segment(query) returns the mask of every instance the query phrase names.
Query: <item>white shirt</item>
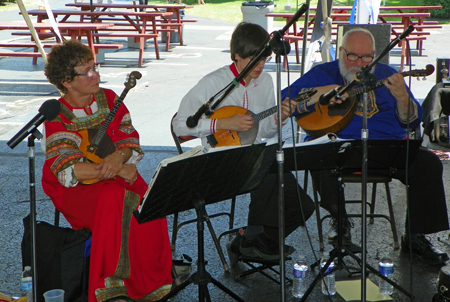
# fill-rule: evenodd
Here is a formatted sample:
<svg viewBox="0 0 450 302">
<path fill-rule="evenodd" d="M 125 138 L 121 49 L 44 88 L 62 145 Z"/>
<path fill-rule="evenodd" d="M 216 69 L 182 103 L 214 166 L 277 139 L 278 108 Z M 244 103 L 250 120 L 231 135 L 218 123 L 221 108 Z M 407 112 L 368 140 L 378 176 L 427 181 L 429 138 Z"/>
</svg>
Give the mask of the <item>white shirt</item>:
<svg viewBox="0 0 450 302">
<path fill-rule="evenodd" d="M 191 128 L 187 127 L 186 122 L 187 118 L 195 114 L 199 108 L 236 78 L 239 74 L 234 63 L 223 67 L 205 76 L 184 96 L 180 104 L 177 115 L 173 121 L 173 127 L 174 131 L 177 136 L 193 136 L 202 138 L 202 144 L 207 148 L 211 147 L 207 141 L 206 137 L 216 132 L 215 126 L 217 120 L 208 118 L 204 115 L 200 118 L 196 127 Z M 263 71 L 258 78 L 252 80 L 246 88 L 243 80 L 216 108 L 216 110 L 225 106 L 236 106 L 244 108 L 256 114 L 273 107 L 276 106 L 273 81 L 270 75 Z M 263 139 L 274 137 L 277 133 L 277 122 L 276 113 L 260 121 L 257 136 L 254 143 L 261 143 Z M 217 99 L 216 99 L 209 105 L 212 106 Z"/>
</svg>

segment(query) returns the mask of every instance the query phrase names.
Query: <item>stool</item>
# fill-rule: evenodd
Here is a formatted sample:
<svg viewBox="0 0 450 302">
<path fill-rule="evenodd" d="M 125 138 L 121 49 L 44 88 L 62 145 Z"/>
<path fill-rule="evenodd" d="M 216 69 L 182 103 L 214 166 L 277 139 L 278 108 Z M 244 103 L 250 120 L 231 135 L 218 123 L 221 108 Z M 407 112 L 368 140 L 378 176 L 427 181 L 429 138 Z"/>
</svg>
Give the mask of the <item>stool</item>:
<svg viewBox="0 0 450 302">
<path fill-rule="evenodd" d="M 393 238 L 394 249 L 399 249 L 398 239 L 394 214 L 389 184 L 392 180 L 392 178 L 387 176 L 369 175 L 367 177 L 367 184 L 372 183 L 372 191 L 371 202 L 367 202 L 370 210 L 365 216 L 369 219 L 369 223 L 373 224 L 375 218 L 383 218 L 390 222 Z M 376 214 L 375 211 L 376 191 L 378 183 L 384 183 L 387 203 L 389 211 L 389 216 L 382 214 Z M 317 191 L 314 187 L 314 198 L 316 210 L 317 223 L 319 238 L 320 250 L 324 250 L 323 236 L 322 231 L 322 224 L 324 220 L 331 217 L 331 215 L 327 215 L 320 219 L 320 211 Z M 362 183 L 362 174 L 344 174 L 342 177 L 342 183 Z M 362 203 L 361 199 L 357 200 L 345 200 L 345 203 Z M 347 217 L 362 217 L 362 214 L 348 214 Z"/>
</svg>

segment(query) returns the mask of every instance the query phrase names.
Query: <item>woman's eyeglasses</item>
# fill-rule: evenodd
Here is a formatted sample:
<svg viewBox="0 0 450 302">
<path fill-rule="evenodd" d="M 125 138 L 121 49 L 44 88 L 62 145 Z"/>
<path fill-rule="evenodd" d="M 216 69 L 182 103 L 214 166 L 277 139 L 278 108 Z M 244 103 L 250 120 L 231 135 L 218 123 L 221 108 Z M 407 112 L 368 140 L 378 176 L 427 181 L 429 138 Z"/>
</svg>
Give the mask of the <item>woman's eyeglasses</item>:
<svg viewBox="0 0 450 302">
<path fill-rule="evenodd" d="M 92 68 L 86 73 L 78 73 L 74 75 L 77 76 L 85 76 L 89 78 L 93 77 L 94 75 L 98 75 L 99 73 L 99 67 L 96 63 L 93 68 Z"/>
</svg>

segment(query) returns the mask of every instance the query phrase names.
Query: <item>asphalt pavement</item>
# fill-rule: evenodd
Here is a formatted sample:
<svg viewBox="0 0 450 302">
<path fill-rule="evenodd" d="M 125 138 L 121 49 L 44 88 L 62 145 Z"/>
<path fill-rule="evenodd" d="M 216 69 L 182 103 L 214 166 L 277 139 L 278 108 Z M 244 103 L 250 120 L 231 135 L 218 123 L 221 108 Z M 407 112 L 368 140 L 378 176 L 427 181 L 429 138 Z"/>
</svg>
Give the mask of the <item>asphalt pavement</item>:
<svg viewBox="0 0 450 302">
<path fill-rule="evenodd" d="M 145 179 L 149 182 L 158 163 L 163 159 L 177 154 L 170 132 L 170 120 L 177 110 L 181 98 L 206 74 L 230 62 L 229 41 L 236 23 L 227 22 L 193 16 L 186 10 L 186 19 L 198 19 L 198 23 L 186 23 L 184 30 L 184 47 L 171 42 L 171 49 L 167 52 L 161 49 L 161 60 L 156 60 L 152 42 L 148 42 L 142 68 L 137 67 L 138 53 L 135 49 L 105 50 L 105 60 L 100 69 L 102 87 L 113 89 L 118 95 L 122 92 L 127 73 L 138 70 L 143 76 L 128 94 L 124 102 L 129 109 L 135 126 L 139 132 L 145 156 L 138 168 Z M 21 128 L 37 114 L 39 108 L 44 101 L 59 97 L 59 92 L 45 79 L 43 59 L 38 59 L 38 65 L 31 65 L 31 58 L 16 58 L 2 57 L 0 63 L 0 175 L 0 292 L 12 295 L 19 294 L 19 280 L 22 269 L 20 244 L 23 232 L 22 219 L 30 212 L 29 165 L 26 140 L 11 150 L 6 144 Z M 415 301 L 430 301 L 436 290 L 439 267 L 426 264 L 415 258 L 411 268 L 408 255 L 393 249 L 391 232 L 388 223 L 382 219 L 377 219 L 374 224 L 368 226 L 367 264 L 376 267 L 381 253 L 392 252 L 395 264 L 394 280 L 410 292 L 411 276 Z M 210 236 L 206 231 L 205 254 L 208 272 L 246 301 L 280 301 L 280 286 L 259 273 L 242 278 L 237 277 L 248 268 L 241 263 L 229 272 L 224 271 Z M 436 65 L 436 59 L 449 57 L 448 51 L 450 43 L 446 36 L 450 27 L 445 25 L 443 29 L 432 29 L 424 44 L 423 56 L 419 57 L 413 41 L 412 69 L 424 69 L 427 64 Z M 314 262 L 313 251 L 319 257 L 316 221 L 313 214 L 304 227 L 300 228 L 287 238 L 286 242 L 297 249 L 294 258 L 300 253 L 306 255 L 308 262 Z M 38 220 L 52 222 L 54 209 L 50 200 L 43 192 L 40 184 L 41 172 L 44 156 L 40 148 L 40 143 L 36 141 L 36 193 Z M 197 260 L 196 224 L 191 224 L 180 229 L 176 249 L 176 255 L 184 253 Z M 399 236 L 403 234 L 406 195 L 404 186 L 394 180 L 391 187 Z M 421 102 L 436 82 L 433 74 L 426 80 L 411 79 L 411 90 Z M 293 48 L 288 57 L 290 62 L 290 74 L 282 70 L 280 74 L 281 89 L 300 76 L 300 65 L 296 64 Z M 248 195 L 238 196 L 235 226 L 245 226 L 249 200 Z M 198 301 L 198 285 L 191 284 L 170 301 Z M 450 254 L 447 231 L 431 236 L 437 246 Z M 232 299 L 210 283 L 209 287 L 212 301 L 231 301 Z M 398 69 L 400 65 L 400 48 L 396 47 L 390 54 L 390 65 Z M 229 209 L 229 200 L 208 206 L 207 211 L 212 213 Z M 225 231 L 228 223 L 225 218 L 216 218 L 212 220 L 217 233 Z M 384 192 L 378 189 L 377 209 L 383 213 L 387 213 Z M 329 301 L 316 286 L 307 301 Z M 10 21 L 22 20 L 17 11 L 2 13 L 2 19 Z M 352 234 L 354 242 L 361 241 L 360 222 L 356 221 Z M 446 192 L 450 196 L 448 183 L 450 171 L 447 161 L 443 161 Z M 277 66 L 273 61 L 265 65 L 277 84 Z M 26 39 L 11 35 L 7 32 L 0 32 L 0 41 Z M 408 301 L 408 297 L 396 289 L 393 296 L 395 301 Z M 357 195 L 360 189 L 356 186 L 348 185 L 345 192 L 350 195 Z M 180 214 L 180 220 L 196 217 L 193 209 Z M 287 277 L 292 278 L 292 259 L 285 263 Z M 55 0 L 50 2 L 53 8 L 64 8 L 64 1 Z M 346 271 L 338 271 L 337 281 L 348 279 Z M 292 127 L 287 126 L 283 131 L 284 136 L 290 135 Z M 186 143 L 186 147 L 193 147 L 199 143 L 195 141 Z M 344 301 L 340 295 L 336 295 L 332 301 Z M 221 242 L 224 250 L 228 238 L 224 237 Z M 371 274 L 370 279 L 377 285 L 378 279 Z M 318 269 L 307 279 L 310 284 Z M 174 220 L 170 215 L 168 221 L 170 229 Z M 295 301 L 290 295 L 288 286 L 288 301 Z M 303 183 L 303 173 L 299 173 L 301 183 Z M 324 232 L 330 227 L 325 222 Z M 325 249 L 329 251 L 332 247 L 326 244 Z M 63 219 L 62 226 L 68 226 Z M 356 204 L 353 210 L 358 211 Z"/>
</svg>

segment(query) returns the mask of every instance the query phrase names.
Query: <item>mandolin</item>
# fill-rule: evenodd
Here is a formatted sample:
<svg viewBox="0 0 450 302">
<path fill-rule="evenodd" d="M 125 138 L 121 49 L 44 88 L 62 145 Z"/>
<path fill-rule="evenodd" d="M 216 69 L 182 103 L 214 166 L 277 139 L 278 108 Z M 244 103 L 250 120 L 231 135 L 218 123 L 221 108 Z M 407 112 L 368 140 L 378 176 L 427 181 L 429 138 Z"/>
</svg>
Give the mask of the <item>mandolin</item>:
<svg viewBox="0 0 450 302">
<path fill-rule="evenodd" d="M 313 111 L 300 114 L 296 116 L 297 124 L 309 135 L 313 137 L 319 137 L 329 133 L 335 133 L 346 127 L 353 117 L 358 103 L 358 101 L 356 97 L 364 92 L 364 86 L 347 91 L 349 98 L 340 104 L 335 104 L 331 106 L 325 105 L 320 105 L 319 102 L 315 104 Z M 434 71 L 434 65 L 427 65 L 426 69 L 403 72 L 400 74 L 403 76 L 423 77 L 431 75 Z M 367 92 L 384 86 L 385 79 L 378 81 L 367 87 Z"/>
<path fill-rule="evenodd" d="M 136 81 L 142 77 L 141 73 L 137 71 L 133 71 L 128 75 L 124 84 L 125 87 L 102 125 L 97 129 L 89 129 L 78 131 L 82 137 L 82 141 L 80 145 L 80 149 L 84 154 L 88 162 L 93 163 L 101 163 L 106 156 L 115 152 L 115 147 L 110 137 L 106 133 L 109 125 L 114 119 L 116 113 L 130 89 L 134 88 L 136 85 Z M 92 180 L 83 181 L 82 184 L 89 184 L 98 182 L 97 178 Z"/>
<path fill-rule="evenodd" d="M 238 114 L 248 114 L 252 116 L 252 119 L 255 123 L 253 127 L 248 131 L 218 130 L 215 134 L 207 136 L 207 141 L 212 147 L 233 146 L 252 144 L 256 138 L 259 127 L 259 122 L 263 119 L 277 112 L 277 106 L 272 107 L 257 114 L 252 113 L 251 111 L 241 107 L 235 106 L 226 106 L 218 109 L 209 117 L 212 119 L 217 119 L 226 118 Z M 301 102 L 309 100 L 318 90 L 312 90 L 300 94 L 292 101 Z"/>
</svg>

